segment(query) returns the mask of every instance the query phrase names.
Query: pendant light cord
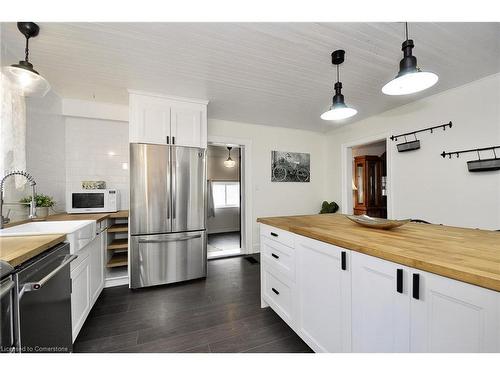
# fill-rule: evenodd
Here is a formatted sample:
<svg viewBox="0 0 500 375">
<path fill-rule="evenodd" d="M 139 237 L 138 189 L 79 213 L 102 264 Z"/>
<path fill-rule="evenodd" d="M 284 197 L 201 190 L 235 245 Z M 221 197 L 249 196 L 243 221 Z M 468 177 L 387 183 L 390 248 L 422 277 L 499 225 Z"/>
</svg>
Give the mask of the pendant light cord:
<svg viewBox="0 0 500 375">
<path fill-rule="evenodd" d="M 339 79 L 339 65 L 341 64 L 337 64 L 337 82 L 341 81 Z"/>
<path fill-rule="evenodd" d="M 408 41 L 408 22 L 405 22 L 405 29 L 406 41 Z"/>
<path fill-rule="evenodd" d="M 28 62 L 29 60 L 29 37 L 26 37 L 25 54 L 25 61 Z"/>
</svg>

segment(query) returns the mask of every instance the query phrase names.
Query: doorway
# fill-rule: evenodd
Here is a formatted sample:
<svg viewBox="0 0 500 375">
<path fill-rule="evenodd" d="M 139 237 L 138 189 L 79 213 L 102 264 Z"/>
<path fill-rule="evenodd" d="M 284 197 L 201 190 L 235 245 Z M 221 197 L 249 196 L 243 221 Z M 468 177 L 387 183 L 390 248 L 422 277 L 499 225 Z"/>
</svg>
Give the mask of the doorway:
<svg viewBox="0 0 500 375">
<path fill-rule="evenodd" d="M 391 154 L 388 149 L 388 137 L 384 135 L 370 138 L 342 145 L 343 170 L 342 177 L 342 212 L 346 214 L 363 215 L 367 215 L 373 217 L 385 218 L 392 217 L 391 191 L 390 187 L 391 177 Z"/>
<path fill-rule="evenodd" d="M 207 149 L 207 199 L 208 203 L 207 216 L 207 225 L 208 243 L 207 247 L 208 259 L 220 258 L 240 255 L 242 247 L 241 210 L 242 203 L 241 172 L 241 146 L 229 144 L 210 144 Z"/>
</svg>

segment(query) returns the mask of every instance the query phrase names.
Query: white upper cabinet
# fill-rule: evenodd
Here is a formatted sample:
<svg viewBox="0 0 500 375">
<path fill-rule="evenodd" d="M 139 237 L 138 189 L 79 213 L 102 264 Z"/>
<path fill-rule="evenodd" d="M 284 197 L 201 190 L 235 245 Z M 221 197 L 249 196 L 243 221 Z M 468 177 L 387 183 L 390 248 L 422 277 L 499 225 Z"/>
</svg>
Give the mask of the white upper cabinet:
<svg viewBox="0 0 500 375">
<path fill-rule="evenodd" d="M 189 103 L 178 103 L 171 108 L 171 129 L 172 143 L 177 145 L 197 147 L 201 147 L 205 148 L 207 144 L 207 115 L 206 106 Z"/>
<path fill-rule="evenodd" d="M 419 270 L 412 270 L 412 282 L 418 282 L 418 287 L 412 288 L 411 305 L 411 352 L 500 352 L 500 293 Z"/>
<path fill-rule="evenodd" d="M 297 265 L 297 326 L 299 334 L 310 347 L 316 352 L 351 352 L 351 302 L 350 251 L 325 243 L 300 236 L 297 236 L 296 243 Z"/>
<path fill-rule="evenodd" d="M 351 255 L 352 275 L 352 352 L 409 352 L 410 319 L 409 268 L 404 266 L 352 251 Z"/>
<path fill-rule="evenodd" d="M 209 101 L 179 98 L 139 92 L 134 91 L 130 91 L 129 100 L 129 141 L 135 143 L 172 144 L 183 146 L 198 147 L 207 148 L 207 105 Z"/>
</svg>

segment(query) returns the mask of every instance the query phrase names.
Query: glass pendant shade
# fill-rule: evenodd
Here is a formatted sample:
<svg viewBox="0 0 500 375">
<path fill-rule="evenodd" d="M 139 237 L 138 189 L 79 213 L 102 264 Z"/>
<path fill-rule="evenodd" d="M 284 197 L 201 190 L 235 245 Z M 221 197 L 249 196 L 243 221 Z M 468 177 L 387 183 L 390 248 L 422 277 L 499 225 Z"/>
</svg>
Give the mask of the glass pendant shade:
<svg viewBox="0 0 500 375">
<path fill-rule="evenodd" d="M 29 97 L 44 97 L 50 89 L 50 84 L 40 75 L 33 69 L 31 64 L 21 60 L 19 64 L 14 64 L 10 66 L 4 67 L 4 72 L 8 78 L 18 89 L 21 95 Z"/>
<path fill-rule="evenodd" d="M 17 24 L 18 30 L 26 37 L 25 54 L 25 59 L 16 64 L 9 65 L 3 68 L 4 73 L 9 80 L 18 90 L 21 95 L 32 97 L 44 97 L 50 89 L 49 83 L 34 69 L 32 64 L 29 61 L 29 39 L 38 36 L 40 29 L 36 23 L 30 22 L 18 22 Z"/>
<path fill-rule="evenodd" d="M 223 162 L 223 163 L 226 168 L 234 168 L 236 164 L 236 162 L 231 158 L 230 154 L 232 147 L 227 147 L 228 151 L 228 159 Z"/>
<path fill-rule="evenodd" d="M 230 158 L 228 158 L 228 159 L 224 161 L 224 166 L 227 168 L 231 168 L 235 167 L 236 163 L 235 161 Z"/>
</svg>

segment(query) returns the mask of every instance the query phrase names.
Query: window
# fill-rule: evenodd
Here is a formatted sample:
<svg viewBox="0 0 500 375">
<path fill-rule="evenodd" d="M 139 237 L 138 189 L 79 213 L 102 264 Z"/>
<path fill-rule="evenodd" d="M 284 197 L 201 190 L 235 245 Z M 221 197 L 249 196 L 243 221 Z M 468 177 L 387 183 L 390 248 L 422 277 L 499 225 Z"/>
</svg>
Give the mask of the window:
<svg viewBox="0 0 500 375">
<path fill-rule="evenodd" d="M 240 186 L 239 182 L 222 181 L 213 182 L 213 192 L 214 204 L 215 208 L 235 207 L 239 207 L 240 201 Z"/>
</svg>

